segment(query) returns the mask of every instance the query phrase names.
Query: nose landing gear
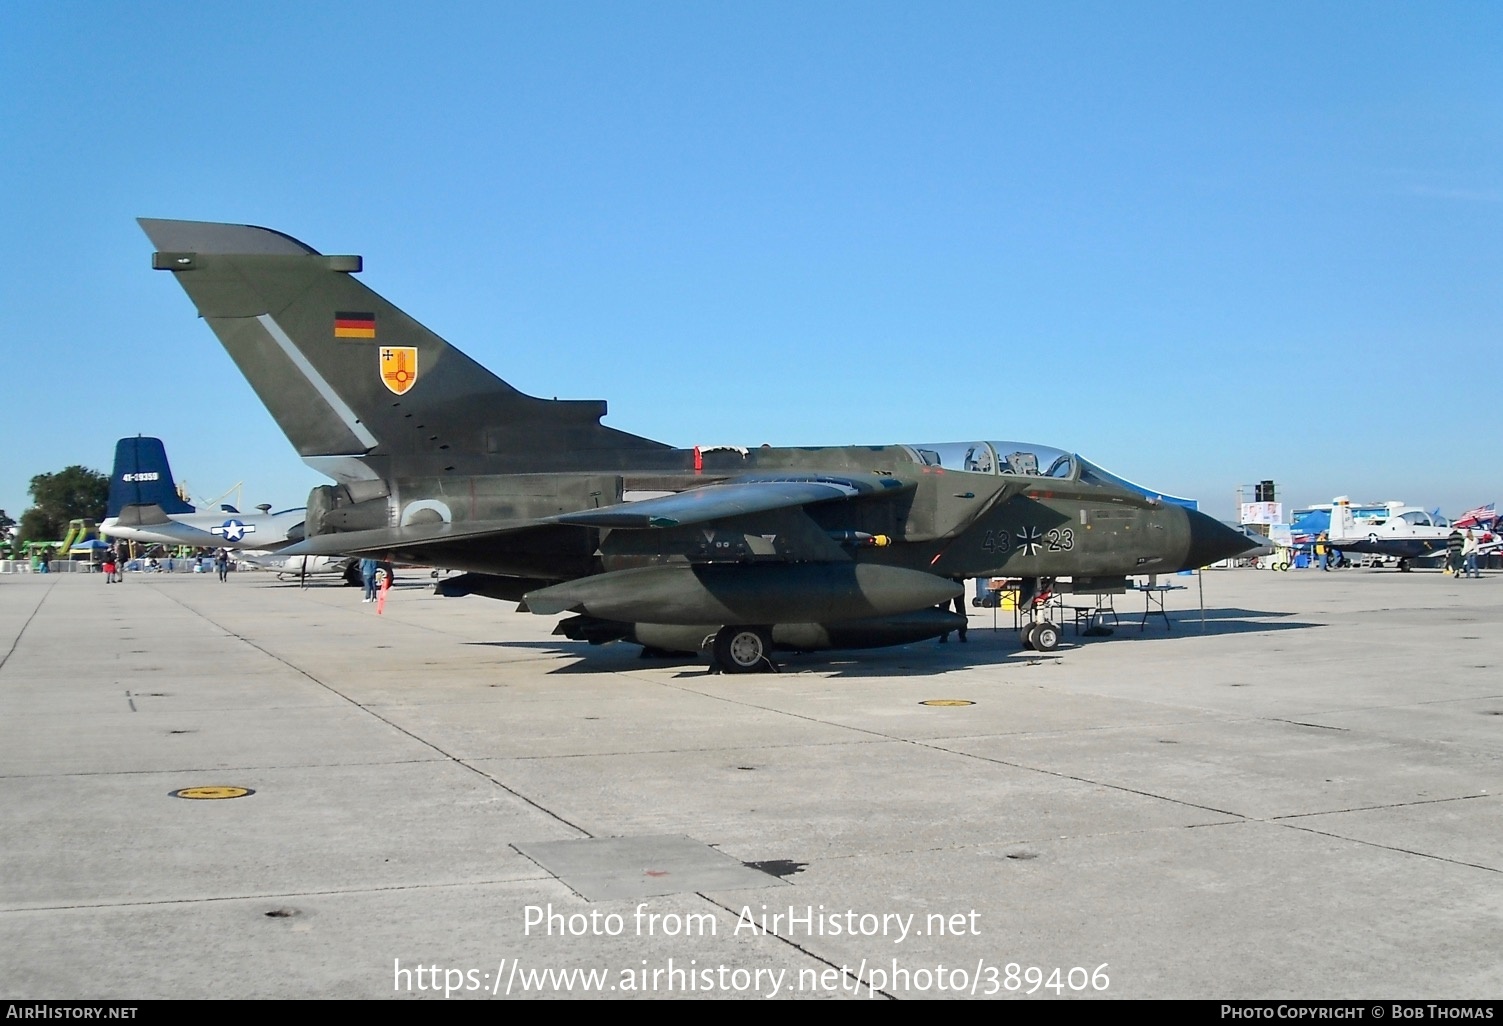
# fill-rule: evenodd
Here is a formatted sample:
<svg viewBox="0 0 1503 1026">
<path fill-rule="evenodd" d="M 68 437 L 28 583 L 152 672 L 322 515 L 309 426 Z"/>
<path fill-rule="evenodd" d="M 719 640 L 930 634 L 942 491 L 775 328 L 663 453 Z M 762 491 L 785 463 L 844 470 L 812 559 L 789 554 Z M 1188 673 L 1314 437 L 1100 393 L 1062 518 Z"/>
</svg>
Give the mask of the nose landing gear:
<svg viewBox="0 0 1503 1026">
<path fill-rule="evenodd" d="M 1063 633 L 1059 627 L 1046 619 L 1037 618 L 1039 610 L 1047 605 L 1053 595 L 1054 579 L 1024 578 L 1018 600 L 1019 610 L 1026 610 L 1025 614 L 1029 619 L 1020 630 L 1020 640 L 1024 648 L 1041 652 L 1048 652 L 1058 648 Z"/>
</svg>

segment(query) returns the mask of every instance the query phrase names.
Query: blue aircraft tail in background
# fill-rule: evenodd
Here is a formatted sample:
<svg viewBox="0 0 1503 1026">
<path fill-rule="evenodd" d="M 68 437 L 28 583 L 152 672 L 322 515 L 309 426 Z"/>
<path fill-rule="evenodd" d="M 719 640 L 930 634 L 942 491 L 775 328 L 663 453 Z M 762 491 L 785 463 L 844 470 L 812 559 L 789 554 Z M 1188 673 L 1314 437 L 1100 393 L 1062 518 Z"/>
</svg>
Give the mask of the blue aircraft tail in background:
<svg viewBox="0 0 1503 1026">
<path fill-rule="evenodd" d="M 178 495 L 162 442 L 159 438 L 137 436 L 121 439 L 117 442 L 108 498 L 106 518 L 118 517 L 122 509 L 129 506 L 157 506 L 166 514 L 195 513 L 195 507 L 185 501 Z"/>
</svg>

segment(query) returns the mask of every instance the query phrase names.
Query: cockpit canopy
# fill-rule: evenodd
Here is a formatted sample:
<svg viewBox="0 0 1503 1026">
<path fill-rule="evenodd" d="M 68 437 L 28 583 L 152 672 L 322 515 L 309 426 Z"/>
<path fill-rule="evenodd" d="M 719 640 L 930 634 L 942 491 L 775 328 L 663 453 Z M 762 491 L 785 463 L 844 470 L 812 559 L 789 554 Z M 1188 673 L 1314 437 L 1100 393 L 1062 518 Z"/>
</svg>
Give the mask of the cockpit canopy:
<svg viewBox="0 0 1503 1026">
<path fill-rule="evenodd" d="M 999 441 L 973 441 L 910 446 L 922 464 L 952 470 L 985 474 L 1012 474 L 1060 479 L 1075 479 L 1077 472 L 1077 457 L 1058 449 L 1027 443 Z"/>
<path fill-rule="evenodd" d="M 1076 454 L 1047 446 L 1015 441 L 972 441 L 913 445 L 907 446 L 922 465 L 960 472 L 993 475 L 1017 475 L 1075 481 L 1124 489 L 1152 500 L 1196 508 L 1196 501 L 1171 496 L 1137 485 L 1107 471 Z"/>
<path fill-rule="evenodd" d="M 1412 527 L 1446 527 L 1451 525 L 1447 519 L 1438 515 L 1432 515 L 1421 510 L 1411 510 L 1401 514 L 1399 519 Z"/>
</svg>

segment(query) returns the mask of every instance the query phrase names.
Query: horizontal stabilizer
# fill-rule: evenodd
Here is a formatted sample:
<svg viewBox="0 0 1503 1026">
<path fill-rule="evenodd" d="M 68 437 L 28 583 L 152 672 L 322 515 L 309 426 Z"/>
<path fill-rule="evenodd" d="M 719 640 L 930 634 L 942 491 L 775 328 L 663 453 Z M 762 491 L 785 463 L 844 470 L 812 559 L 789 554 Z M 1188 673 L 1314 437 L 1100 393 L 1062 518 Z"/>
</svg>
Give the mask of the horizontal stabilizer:
<svg viewBox="0 0 1503 1026">
<path fill-rule="evenodd" d="M 152 527 L 169 523 L 170 521 L 166 513 L 160 505 L 152 504 L 144 505 L 126 505 L 120 509 L 116 521 L 121 527 Z"/>
<path fill-rule="evenodd" d="M 144 536 L 136 539 L 162 544 L 182 545 L 203 548 L 224 546 L 225 539 L 210 532 L 169 518 L 158 520 L 144 519 L 134 524 L 128 516 L 132 510 L 159 510 L 159 507 L 126 507 L 121 518 L 106 521 L 100 528 L 102 534 L 113 536 L 133 531 L 142 531 Z"/>
</svg>

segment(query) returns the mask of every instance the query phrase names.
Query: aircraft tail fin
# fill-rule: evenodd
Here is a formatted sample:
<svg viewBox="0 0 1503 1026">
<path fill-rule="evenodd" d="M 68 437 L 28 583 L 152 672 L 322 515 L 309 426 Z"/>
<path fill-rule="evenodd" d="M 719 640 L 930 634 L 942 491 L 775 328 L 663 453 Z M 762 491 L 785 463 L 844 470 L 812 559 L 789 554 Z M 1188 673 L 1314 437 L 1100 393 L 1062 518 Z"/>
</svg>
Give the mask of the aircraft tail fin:
<svg viewBox="0 0 1503 1026">
<path fill-rule="evenodd" d="M 1335 500 L 1332 505 L 1328 538 L 1333 543 L 1341 539 L 1353 539 L 1358 537 L 1357 529 L 1350 502 L 1343 497 Z"/>
<path fill-rule="evenodd" d="M 143 219 L 139 222 L 156 247 L 152 266 L 172 272 L 301 456 L 316 466 L 326 457 L 379 457 L 430 470 L 518 469 L 576 450 L 668 448 L 661 444 L 600 425 L 605 402 L 542 400 L 518 391 L 356 279 L 364 264 L 359 256 L 327 256 L 280 232 L 246 225 Z"/>
<path fill-rule="evenodd" d="M 166 514 L 192 513 L 196 508 L 183 500 L 177 492 L 162 441 L 157 438 L 137 436 L 118 440 L 116 447 L 107 503 L 106 518 L 117 518 L 127 506 L 158 506 Z"/>
</svg>

